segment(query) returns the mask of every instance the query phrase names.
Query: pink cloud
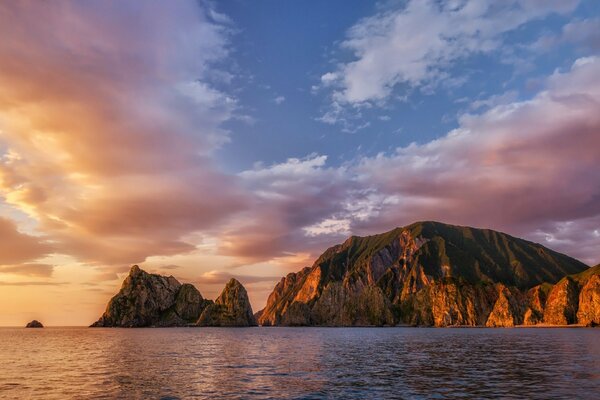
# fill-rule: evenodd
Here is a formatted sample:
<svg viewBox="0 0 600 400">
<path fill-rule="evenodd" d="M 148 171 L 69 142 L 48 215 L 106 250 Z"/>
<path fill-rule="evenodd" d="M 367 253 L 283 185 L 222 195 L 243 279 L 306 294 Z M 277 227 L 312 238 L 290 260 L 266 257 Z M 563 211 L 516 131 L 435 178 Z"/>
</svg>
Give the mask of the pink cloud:
<svg viewBox="0 0 600 400">
<path fill-rule="evenodd" d="M 453 223 L 497 229 L 536 240 L 590 263 L 599 261 L 600 238 L 598 220 L 600 213 L 600 119 L 600 58 L 579 59 L 569 71 L 553 73 L 546 81 L 544 89 L 530 100 L 505 102 L 479 114 L 463 116 L 457 129 L 434 141 L 398 148 L 394 153 L 362 158 L 355 163 L 336 168 L 327 167 L 325 158 L 316 156 L 252 170 L 240 175 L 253 189 L 260 200 L 249 223 L 224 235 L 228 254 L 265 258 L 277 256 L 286 251 L 309 251 L 315 256 L 327 246 L 351 232 L 355 234 L 372 234 L 420 220 L 432 219 Z M 563 240 L 546 240 L 553 232 Z M 559 229 L 566 224 L 570 227 L 568 231 Z"/>
<path fill-rule="evenodd" d="M 0 272 L 22 272 L 30 268 L 26 266 L 19 268 L 12 265 L 35 260 L 46 256 L 53 252 L 53 247 L 43 238 L 32 236 L 19 232 L 15 223 L 8 219 L 0 217 L 0 236 L 2 239 L 0 242 Z"/>
<path fill-rule="evenodd" d="M 39 222 L 39 230 L 53 239 L 60 251 L 85 262 L 118 263 L 140 262 L 150 255 L 171 255 L 194 250 L 195 244 L 184 241 L 184 236 L 195 231 L 211 228 L 245 207 L 244 192 L 238 187 L 237 178 L 220 173 L 211 160 L 210 153 L 229 138 L 220 125 L 235 114 L 237 100 L 211 86 L 210 68 L 228 55 L 228 21 L 215 21 L 215 12 L 193 2 L 141 3 L 133 2 L 64 2 L 36 4 L 25 2 L 1 4 L 0 16 L 0 100 L 0 139 L 5 153 L 0 166 L 1 188 L 7 203 L 26 212 Z"/>
</svg>

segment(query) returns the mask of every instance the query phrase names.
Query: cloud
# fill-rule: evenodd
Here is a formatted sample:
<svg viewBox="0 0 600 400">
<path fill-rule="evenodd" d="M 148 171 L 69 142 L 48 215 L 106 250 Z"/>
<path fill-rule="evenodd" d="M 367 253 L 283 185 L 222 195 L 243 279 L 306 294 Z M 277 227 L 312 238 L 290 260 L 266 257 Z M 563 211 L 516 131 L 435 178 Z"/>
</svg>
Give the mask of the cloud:
<svg viewBox="0 0 600 400">
<path fill-rule="evenodd" d="M 173 255 L 193 250 L 196 246 L 183 238 L 192 232 L 213 227 L 244 207 L 244 195 L 238 187 L 237 178 L 225 175 L 214 166 L 210 154 L 229 139 L 227 132 L 220 127 L 222 123 L 236 115 L 237 101 L 212 80 L 212 68 L 228 58 L 229 21 L 206 5 L 182 1 L 165 3 L 117 2 L 59 2 L 51 4 L 2 3 L 0 14 L 0 115 L 0 143 L 3 155 L 0 161 L 0 190 L 7 203 L 25 212 L 38 222 L 38 229 L 54 242 L 58 252 L 70 255 L 83 262 L 108 264 L 141 262 L 150 255 Z"/>
<path fill-rule="evenodd" d="M 286 99 L 284 96 L 277 96 L 273 101 L 278 105 L 282 104 Z"/>
<path fill-rule="evenodd" d="M 269 276 L 239 275 L 231 274 L 227 272 L 213 270 L 215 271 L 209 271 L 204 273 L 197 278 L 196 281 L 201 284 L 224 284 L 232 278 L 234 278 L 246 284 L 277 281 L 281 277 Z"/>
<path fill-rule="evenodd" d="M 491 0 L 473 2 L 463 1 L 420 1 L 412 0 L 402 4 L 399 8 L 388 9 L 361 20 L 349 29 L 346 40 L 340 46 L 352 54 L 352 60 L 341 64 L 335 71 L 331 71 L 321 76 L 321 84 L 335 88 L 332 94 L 332 103 L 337 104 L 358 104 L 367 102 L 376 103 L 385 101 L 398 86 L 426 88 L 451 78 L 446 71 L 457 62 L 476 54 L 490 53 L 504 46 L 503 35 L 533 20 L 543 18 L 552 13 L 568 13 L 574 9 L 579 1 L 540 1 L 512 0 L 499 3 Z"/>
<path fill-rule="evenodd" d="M 593 51 L 600 51 L 600 18 L 591 18 L 570 22 L 564 26 L 562 32 L 562 40 L 569 43 L 573 43 Z"/>
<path fill-rule="evenodd" d="M 60 282 L 38 281 L 16 281 L 14 282 L 0 281 L 0 286 L 61 286 L 69 284 L 69 282 Z"/>
<path fill-rule="evenodd" d="M 0 266 L 0 273 L 14 274 L 18 275 L 31 276 L 47 277 L 51 277 L 55 266 L 47 264 L 25 263 L 24 264 L 14 265 L 10 265 Z"/>
<path fill-rule="evenodd" d="M 222 252 L 255 260 L 274 258 L 303 251 L 316 256 L 328 245 L 339 241 L 348 234 L 373 234 L 420 220 L 433 220 L 496 229 L 535 240 L 592 264 L 599 262 L 600 234 L 600 184 L 600 116 L 597 111 L 600 105 L 600 58 L 579 58 L 567 72 L 556 71 L 544 81 L 542 90 L 530 99 L 519 101 L 510 96 L 495 97 L 477 107 L 479 113 L 460 115 L 458 128 L 433 141 L 398 148 L 393 153 L 361 158 L 335 168 L 327 165 L 327 156 L 314 154 L 302 159 L 290 159 L 283 163 L 256 167 L 239 175 L 253 190 L 257 198 L 244 222 L 224 234 Z"/>
<path fill-rule="evenodd" d="M 167 264 L 169 265 L 163 265 L 159 267 L 159 269 L 168 270 L 172 270 L 181 268 L 181 266 L 172 264 Z"/>
<path fill-rule="evenodd" d="M 9 269 L 13 268 L 12 264 L 16 264 L 23 263 L 45 257 L 53 252 L 53 247 L 45 239 L 38 237 L 29 235 L 19 232 L 15 223 L 11 220 L 0 217 L 0 236 L 2 239 L 0 242 L 0 264 L 1 268 Z"/>
<path fill-rule="evenodd" d="M 498 105 L 479 115 L 465 115 L 460 118 L 460 126 L 443 137 L 422 145 L 413 144 L 399 149 L 393 154 L 363 159 L 357 169 L 358 178 L 362 185 L 370 187 L 382 198 L 390 202 L 376 210 L 373 216 L 353 224 L 352 229 L 374 231 L 389 227 L 390 221 L 405 223 L 421 219 L 438 219 L 444 221 L 491 227 L 533 237 L 537 227 L 570 222 L 572 227 L 588 225 L 591 218 L 595 222 L 600 214 L 600 186 L 594 183 L 600 175 L 600 118 L 596 110 L 600 104 L 600 58 L 584 58 L 576 61 L 569 72 L 556 72 L 548 78 L 545 89 L 530 100 Z M 591 262 L 589 251 L 571 245 L 568 252 Z M 600 245 L 599 239 L 591 237 L 587 238 Z"/>
<path fill-rule="evenodd" d="M 564 25 L 560 33 L 556 34 L 551 33 L 547 33 L 541 36 L 533 43 L 528 47 L 533 50 L 540 52 L 548 52 L 560 45 L 565 45 L 575 46 L 580 50 L 596 52 L 600 51 L 600 18 L 589 18 L 572 21 Z"/>
<path fill-rule="evenodd" d="M 293 258 L 296 253 L 309 253 L 323 247 L 323 238 L 316 238 L 312 241 L 306 237 L 302 228 L 317 223 L 327 216 L 340 209 L 352 184 L 344 180 L 344 168 L 331 168 L 325 166 L 327 156 L 312 154 L 302 159 L 291 158 L 283 162 L 268 166 L 258 165 L 253 169 L 242 172 L 239 176 L 252 196 L 249 211 L 239 215 L 231 226 L 227 226 L 220 232 L 220 253 L 238 258 L 250 263 L 273 258 L 288 259 Z"/>
</svg>

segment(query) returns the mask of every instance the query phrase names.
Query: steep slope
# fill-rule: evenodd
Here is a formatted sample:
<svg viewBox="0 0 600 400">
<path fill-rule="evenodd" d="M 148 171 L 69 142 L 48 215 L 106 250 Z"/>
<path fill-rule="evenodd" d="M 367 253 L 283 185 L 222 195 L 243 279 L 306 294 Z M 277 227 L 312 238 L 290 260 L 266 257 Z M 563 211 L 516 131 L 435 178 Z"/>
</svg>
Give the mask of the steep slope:
<svg viewBox="0 0 600 400">
<path fill-rule="evenodd" d="M 253 314 L 246 290 L 240 282 L 232 278 L 226 285 L 219 297 L 214 302 L 206 307 L 200 316 L 197 322 L 197 326 L 256 326 L 257 324 Z"/>
<path fill-rule="evenodd" d="M 236 317 L 243 310 L 247 310 L 254 321 L 245 289 L 239 282 L 229 283 L 215 304 L 213 301 L 204 299 L 198 290 L 192 284 L 182 284 L 171 276 L 167 277 L 146 272 L 134 265 L 125 279 L 119 292 L 110 300 L 104 313 L 100 319 L 91 326 L 96 327 L 144 327 L 157 326 L 161 327 L 176 326 L 194 326 L 205 310 L 210 307 L 214 309 L 215 305 L 219 311 L 224 304 L 226 310 L 233 310 Z M 248 326 L 248 320 L 244 320 L 240 317 L 228 320 L 230 326 Z"/>
<path fill-rule="evenodd" d="M 131 269 L 129 274 L 124 281 L 120 290 L 108 303 L 106 310 L 100 319 L 91 326 L 98 327 L 135 327 L 158 326 L 183 326 L 195 322 L 201 311 L 208 305 L 196 288 L 188 284 L 183 285 L 172 276 L 168 277 L 155 274 L 150 274 L 142 270 L 135 264 Z"/>
<path fill-rule="evenodd" d="M 342 244 L 331 247 L 322 254 L 311 267 L 286 276 L 276 285 L 259 317 L 259 325 L 384 325 L 400 323 L 441 326 L 454 325 L 474 325 L 509 326 L 522 323 L 528 299 L 525 290 L 546 282 L 555 283 L 565 275 L 578 273 L 587 269 L 585 264 L 537 244 L 496 231 L 449 225 L 436 222 L 419 222 L 387 233 L 365 237 L 351 237 Z"/>
<path fill-rule="evenodd" d="M 543 322 L 549 324 L 562 325 L 575 323 L 588 326 L 595 326 L 600 325 L 600 264 L 580 273 L 564 277 L 564 278 L 551 288 L 548 295 L 543 316 Z"/>
</svg>

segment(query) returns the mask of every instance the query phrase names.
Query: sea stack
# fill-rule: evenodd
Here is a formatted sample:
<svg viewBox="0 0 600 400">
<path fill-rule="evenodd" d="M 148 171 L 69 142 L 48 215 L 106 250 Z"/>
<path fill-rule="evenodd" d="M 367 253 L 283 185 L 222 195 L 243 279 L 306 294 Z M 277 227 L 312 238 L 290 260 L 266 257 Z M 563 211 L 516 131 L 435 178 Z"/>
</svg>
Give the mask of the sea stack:
<svg viewBox="0 0 600 400">
<path fill-rule="evenodd" d="M 36 320 L 33 320 L 27 324 L 26 327 L 27 328 L 42 328 L 44 327 L 42 323 Z"/>
<path fill-rule="evenodd" d="M 134 265 L 122 285 L 120 290 L 109 302 L 104 313 L 99 320 L 94 323 L 91 327 L 171 327 L 194 326 L 245 326 L 256 325 L 253 319 L 244 318 L 248 311 L 252 317 L 252 312 L 245 289 L 238 281 L 232 279 L 215 302 L 203 298 L 199 291 L 191 284 L 182 284 L 172 276 L 164 276 L 145 272 L 138 266 Z M 204 319 L 212 323 L 199 324 L 204 311 L 210 306 L 211 310 Z"/>
<path fill-rule="evenodd" d="M 492 230 L 450 225 L 431 221 L 416 223 L 381 234 L 364 237 L 352 236 L 343 243 L 327 249 L 312 266 L 288 275 L 277 284 L 269 297 L 265 308 L 257 313 L 259 325 L 344 326 L 375 326 L 405 324 L 417 326 L 470 326 L 509 327 L 524 324 L 598 324 L 600 308 L 600 268 L 591 268 L 577 260 L 549 249 L 541 245 Z"/>
<path fill-rule="evenodd" d="M 219 297 L 215 300 L 214 304 L 211 304 L 205 308 L 197 322 L 197 326 L 204 326 L 227 327 L 236 326 L 240 327 L 253 326 L 257 325 L 248 297 L 246 290 L 240 282 L 232 278 L 226 285 Z"/>
</svg>

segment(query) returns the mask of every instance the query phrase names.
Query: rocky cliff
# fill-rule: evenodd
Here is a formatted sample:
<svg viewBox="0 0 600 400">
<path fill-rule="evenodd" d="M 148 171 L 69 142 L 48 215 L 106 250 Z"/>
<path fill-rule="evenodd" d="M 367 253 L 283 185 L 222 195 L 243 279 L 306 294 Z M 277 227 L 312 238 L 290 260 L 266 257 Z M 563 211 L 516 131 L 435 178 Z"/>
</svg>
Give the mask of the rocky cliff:
<svg viewBox="0 0 600 400">
<path fill-rule="evenodd" d="M 219 326 L 223 327 L 238 326 L 256 326 L 257 324 L 253 314 L 246 290 L 240 282 L 232 278 L 226 285 L 219 297 L 211 304 L 206 307 L 201 314 L 197 322 L 197 326 Z"/>
<path fill-rule="evenodd" d="M 200 317 L 207 308 L 216 305 L 213 301 L 204 299 L 198 290 L 191 284 L 182 284 L 171 276 L 167 277 L 145 272 L 134 264 L 122 285 L 120 290 L 109 302 L 103 316 L 91 327 L 150 327 L 189 326 L 196 325 Z M 227 306 L 237 311 L 245 307 L 250 307 L 246 296 L 244 300 L 241 296 L 233 298 L 228 298 Z M 240 286 L 236 286 L 236 293 L 246 293 L 240 282 L 234 281 Z M 234 320 L 232 326 L 238 321 Z"/>
<path fill-rule="evenodd" d="M 577 274 L 567 276 L 562 279 L 555 285 L 549 291 L 543 313 L 543 323 L 557 325 L 578 324 L 588 326 L 596 326 L 600 325 L 600 264 Z"/>
<path fill-rule="evenodd" d="M 257 313 L 260 325 L 306 325 L 347 326 L 407 324 L 433 326 L 454 326 L 458 325 L 501 327 L 546 321 L 559 321 L 560 314 L 565 316 L 559 323 L 571 323 L 576 320 L 579 306 L 572 308 L 575 296 L 580 296 L 581 283 L 574 278 L 565 278 L 566 284 L 560 278 L 589 270 L 585 264 L 537 244 L 495 231 L 448 225 L 436 222 L 420 222 L 382 234 L 366 237 L 351 237 L 342 244 L 331 247 L 317 259 L 313 266 L 288 275 L 277 284 L 268 299 L 266 308 Z M 598 283 L 594 278 L 581 295 L 589 305 L 583 308 L 582 315 L 593 320 L 597 312 Z M 569 279 L 578 283 L 572 286 Z"/>
</svg>

